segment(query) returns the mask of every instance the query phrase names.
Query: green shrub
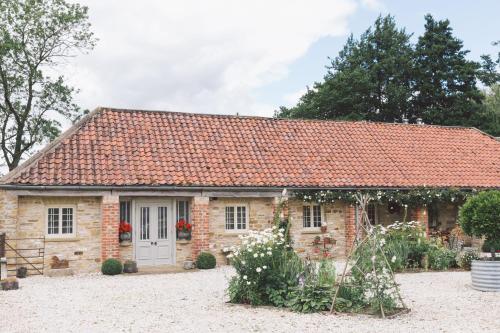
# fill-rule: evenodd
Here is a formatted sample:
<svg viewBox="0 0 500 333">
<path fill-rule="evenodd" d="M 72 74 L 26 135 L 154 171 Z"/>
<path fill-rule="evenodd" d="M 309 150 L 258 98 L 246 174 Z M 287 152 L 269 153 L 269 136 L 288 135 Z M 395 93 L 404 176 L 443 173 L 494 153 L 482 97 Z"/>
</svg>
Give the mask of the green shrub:
<svg viewBox="0 0 500 333">
<path fill-rule="evenodd" d="M 211 269 L 215 268 L 216 264 L 216 259 L 214 255 L 208 252 L 201 252 L 198 256 L 198 257 L 196 261 L 196 267 L 200 269 Z"/>
<path fill-rule="evenodd" d="M 310 284 L 312 285 L 306 285 L 303 287 L 297 287 L 292 290 L 291 291 L 287 306 L 291 308 L 293 311 L 305 313 L 309 313 L 329 310 L 332 300 L 332 286 L 325 286 Z"/>
<path fill-rule="evenodd" d="M 477 237 L 485 237 L 491 246 L 500 242 L 500 191 L 484 191 L 472 197 L 468 198 L 464 205 L 460 208 L 459 215 L 459 223 L 466 234 Z M 489 249 L 489 250 L 494 258 L 494 247 Z"/>
<path fill-rule="evenodd" d="M 385 241 L 384 251 L 391 264 L 391 269 L 395 271 L 401 271 L 408 268 L 415 268 L 422 267 L 422 260 L 429 250 L 430 246 L 429 240 L 426 237 L 425 231 L 419 223 L 411 221 L 412 222 L 396 222 L 388 226 Z"/>
<path fill-rule="evenodd" d="M 479 258 L 477 251 L 473 250 L 466 250 L 460 255 L 459 260 L 459 266 L 464 269 L 467 270 L 471 270 L 471 265 L 473 260 L 478 260 Z"/>
<path fill-rule="evenodd" d="M 428 254 L 429 264 L 430 268 L 434 270 L 446 270 L 453 267 L 456 267 L 457 262 L 456 261 L 457 254 L 455 251 L 442 247 L 436 246 L 430 249 Z"/>
<path fill-rule="evenodd" d="M 492 248 L 497 252 L 500 251 L 500 239 L 486 239 L 483 244 L 481 249 L 482 249 L 483 252 L 490 252 Z"/>
<path fill-rule="evenodd" d="M 121 274 L 123 270 L 123 268 L 122 264 L 119 260 L 115 259 L 108 259 L 103 262 L 101 269 L 103 275 L 114 275 Z"/>
<path fill-rule="evenodd" d="M 364 296 L 364 292 L 361 285 L 354 285 L 347 283 L 345 283 L 340 286 L 335 304 L 335 310 L 342 312 L 354 312 L 363 308 L 366 304 Z"/>
</svg>

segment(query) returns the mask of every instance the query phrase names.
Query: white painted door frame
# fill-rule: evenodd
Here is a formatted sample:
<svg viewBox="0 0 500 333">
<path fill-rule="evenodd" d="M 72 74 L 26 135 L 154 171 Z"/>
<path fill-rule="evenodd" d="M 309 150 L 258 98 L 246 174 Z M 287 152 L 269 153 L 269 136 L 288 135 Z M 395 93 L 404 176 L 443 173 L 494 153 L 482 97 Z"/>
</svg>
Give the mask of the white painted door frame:
<svg viewBox="0 0 500 333">
<path fill-rule="evenodd" d="M 134 200 L 133 224 L 134 230 L 134 256 L 138 266 L 162 265 L 167 264 L 175 264 L 175 224 L 174 220 L 175 214 L 174 200 L 170 198 L 143 198 Z"/>
</svg>

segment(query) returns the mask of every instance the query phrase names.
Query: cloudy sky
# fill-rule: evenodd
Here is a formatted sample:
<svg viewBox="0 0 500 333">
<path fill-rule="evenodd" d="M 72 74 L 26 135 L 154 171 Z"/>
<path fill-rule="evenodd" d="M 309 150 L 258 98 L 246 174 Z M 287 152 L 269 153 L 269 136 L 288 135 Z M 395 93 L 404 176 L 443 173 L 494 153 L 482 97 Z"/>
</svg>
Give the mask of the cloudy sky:
<svg viewBox="0 0 500 333">
<path fill-rule="evenodd" d="M 174 1 L 158 0 L 81 0 L 77 1 L 88 6 L 93 29 L 99 41 L 95 49 L 87 55 L 78 56 L 62 70 L 70 83 L 81 90 L 76 100 L 85 108 L 92 109 L 98 106 L 169 110 L 188 112 L 234 114 L 271 116 L 280 105 L 293 105 L 309 84 L 322 79 L 328 61 L 327 57 L 336 55 L 350 32 L 358 35 L 371 25 L 379 13 L 394 14 L 400 26 L 406 26 L 408 31 L 419 34 L 423 31 L 424 14 L 431 13 L 440 19 L 449 18 L 457 34 L 471 51 L 470 57 L 476 59 L 483 53 L 494 53 L 491 41 L 499 39 L 500 24 L 495 16 L 500 12 L 500 1 L 491 0 L 415 1 L 363 0 L 247 0 Z"/>
</svg>

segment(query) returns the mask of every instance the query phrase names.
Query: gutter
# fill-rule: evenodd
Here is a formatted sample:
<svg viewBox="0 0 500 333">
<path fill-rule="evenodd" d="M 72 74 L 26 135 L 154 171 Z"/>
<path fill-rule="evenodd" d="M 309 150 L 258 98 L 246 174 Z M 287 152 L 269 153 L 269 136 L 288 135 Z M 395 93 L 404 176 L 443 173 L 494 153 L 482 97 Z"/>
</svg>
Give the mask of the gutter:
<svg viewBox="0 0 500 333">
<path fill-rule="evenodd" d="M 431 187 L 423 187 L 419 186 L 411 187 L 379 187 L 375 186 L 369 187 L 302 187 L 284 186 L 278 187 L 274 186 L 270 187 L 260 186 L 262 187 L 254 186 L 178 186 L 162 185 L 158 186 L 136 185 L 74 185 L 33 185 L 11 184 L 0 184 L 0 189 L 9 190 L 67 190 L 90 191 L 108 191 L 112 190 L 133 191 L 157 191 L 186 190 L 201 191 L 199 190 L 210 191 L 225 191 L 229 190 L 236 191 L 281 191 L 284 189 L 300 191 L 305 190 L 345 190 L 349 191 L 366 190 L 407 190 L 427 188 L 431 189 L 448 188 L 455 188 L 464 190 L 483 189 L 500 189 L 500 187 L 465 187 L 453 186 Z"/>
</svg>

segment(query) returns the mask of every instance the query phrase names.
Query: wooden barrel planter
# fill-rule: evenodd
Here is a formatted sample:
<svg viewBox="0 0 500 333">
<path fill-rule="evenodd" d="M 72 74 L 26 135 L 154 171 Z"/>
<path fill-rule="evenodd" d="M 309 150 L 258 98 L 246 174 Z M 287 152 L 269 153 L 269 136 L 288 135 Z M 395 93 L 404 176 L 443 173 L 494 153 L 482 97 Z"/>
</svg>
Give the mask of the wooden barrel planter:
<svg viewBox="0 0 500 333">
<path fill-rule="evenodd" d="M 493 291 L 500 292 L 500 261 L 493 261 L 473 260 L 472 263 L 472 268 L 471 272 L 472 280 L 472 287 L 477 290 L 484 291 Z"/>
</svg>

